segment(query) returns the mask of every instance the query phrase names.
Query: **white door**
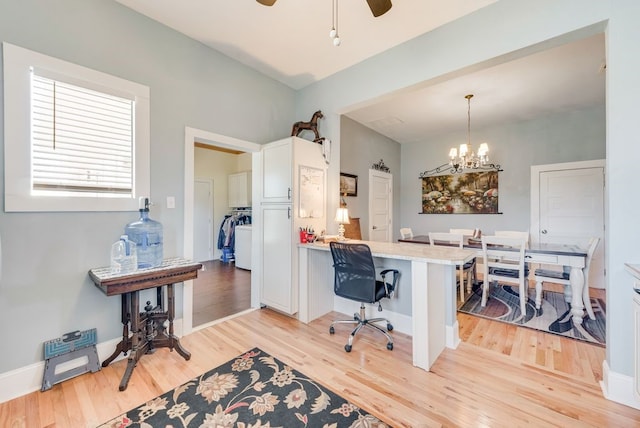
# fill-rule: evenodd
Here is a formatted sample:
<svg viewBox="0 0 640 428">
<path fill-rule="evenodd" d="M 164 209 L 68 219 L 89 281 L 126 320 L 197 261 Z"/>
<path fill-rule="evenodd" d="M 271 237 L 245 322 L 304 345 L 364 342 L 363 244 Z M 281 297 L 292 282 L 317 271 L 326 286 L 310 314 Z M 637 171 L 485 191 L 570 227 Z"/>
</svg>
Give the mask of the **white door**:
<svg viewBox="0 0 640 428">
<path fill-rule="evenodd" d="M 592 259 L 589 280 L 590 287 L 604 288 L 604 256 L 605 252 L 604 231 L 604 161 L 591 161 L 532 167 L 532 196 L 535 196 L 533 180 L 536 181 L 538 200 L 532 202 L 532 227 L 531 234 L 532 240 L 542 243 L 575 243 L 586 247 L 590 237 L 600 237 L 600 242 Z M 533 207 L 536 203 L 538 208 L 537 218 L 533 217 Z"/>
<path fill-rule="evenodd" d="M 213 259 L 213 181 L 210 179 L 200 179 L 198 178 L 194 180 L 194 261 L 205 261 Z"/>
<path fill-rule="evenodd" d="M 371 169 L 369 173 L 369 233 L 368 240 L 373 241 L 391 242 L 393 229 L 392 218 L 392 175 L 381 171 Z"/>
</svg>

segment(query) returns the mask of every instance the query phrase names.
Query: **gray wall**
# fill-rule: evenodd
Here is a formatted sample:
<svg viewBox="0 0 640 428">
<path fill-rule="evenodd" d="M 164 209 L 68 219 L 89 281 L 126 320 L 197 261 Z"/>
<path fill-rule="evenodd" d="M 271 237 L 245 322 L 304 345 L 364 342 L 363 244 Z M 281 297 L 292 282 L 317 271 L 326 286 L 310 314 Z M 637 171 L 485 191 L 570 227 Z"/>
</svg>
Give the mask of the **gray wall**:
<svg viewBox="0 0 640 428">
<path fill-rule="evenodd" d="M 421 214 L 421 181 L 418 177 L 421 172 L 432 169 L 447 162 L 449 149 L 466 140 L 466 128 L 459 133 L 437 136 L 416 144 L 402 145 L 401 221 L 403 226 L 412 227 L 414 234 L 425 234 L 431 231 L 447 231 L 450 227 L 465 228 L 480 228 L 485 235 L 497 230 L 528 230 L 530 222 L 530 166 L 535 165 L 601 159 L 605 158 L 606 127 L 604 105 L 592 108 L 563 114 L 556 114 L 527 121 L 508 123 L 501 126 L 482 129 L 472 128 L 472 145 L 476 149 L 480 142 L 488 142 L 490 150 L 490 162 L 501 165 L 503 171 L 499 173 L 499 210 L 503 213 L 498 215 L 480 214 Z"/>
<path fill-rule="evenodd" d="M 0 0 L 0 40 L 149 86 L 151 95 L 151 198 L 157 203 L 150 215 L 164 225 L 164 256 L 183 255 L 184 126 L 189 126 L 258 143 L 276 140 L 287 136 L 294 121 L 294 92 L 289 88 L 200 44 L 130 10 L 111 0 L 20 0 Z M 97 328 L 99 342 L 121 336 L 120 298 L 104 296 L 90 281 L 87 274 L 89 269 L 108 265 L 110 244 L 118 238 L 126 224 L 138 218 L 138 213 L 0 213 L 0 234 L 2 241 L 2 276 L 0 280 L 0 321 L 4 342 L 10 344 L 11 350 L 0 354 L 0 373 L 43 360 L 42 342 L 76 329 Z M 175 196 L 176 209 L 166 209 L 166 196 Z M 181 313 L 182 287 L 178 287 L 177 310 Z M 4 169 L 3 151 L 0 151 L 0 168 Z"/>
<path fill-rule="evenodd" d="M 393 231 L 392 236 L 396 238 L 399 236 L 400 208 L 400 187 L 401 177 L 400 144 L 395 141 L 372 130 L 345 116 L 340 117 L 340 172 L 358 175 L 358 197 L 345 197 L 350 216 L 355 218 L 359 217 L 363 239 L 368 239 L 369 235 L 368 202 L 369 185 L 368 181 L 369 171 L 373 164 L 377 163 L 382 159 L 393 176 Z"/>
</svg>

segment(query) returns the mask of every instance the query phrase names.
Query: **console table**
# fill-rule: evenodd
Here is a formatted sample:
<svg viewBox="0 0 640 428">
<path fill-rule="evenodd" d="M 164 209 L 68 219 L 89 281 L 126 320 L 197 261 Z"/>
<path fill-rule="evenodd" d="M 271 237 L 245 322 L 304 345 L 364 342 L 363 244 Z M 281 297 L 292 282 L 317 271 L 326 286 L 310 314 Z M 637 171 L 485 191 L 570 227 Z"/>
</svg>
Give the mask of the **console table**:
<svg viewBox="0 0 640 428">
<path fill-rule="evenodd" d="M 144 269 L 128 274 L 111 274 L 109 267 L 90 269 L 89 275 L 96 286 L 108 296 L 121 295 L 121 321 L 123 325 L 123 334 L 122 341 L 117 345 L 113 354 L 102 363 L 102 367 L 106 367 L 120 354 L 130 352 L 126 369 L 119 386 L 120 392 L 126 389 L 133 370 L 142 355 L 154 352 L 156 348 L 167 347 L 171 350 L 175 349 L 186 360 L 190 360 L 191 354 L 183 348 L 178 339 L 174 334 L 173 320 L 175 313 L 173 284 L 197 278 L 197 271 L 202 268 L 202 264 L 179 258 L 164 259 L 160 267 Z M 156 287 L 156 302 L 155 307 L 149 300 L 144 308 L 144 312 L 140 312 L 139 291 Z M 162 286 L 167 286 L 167 303 L 163 305 L 162 292 Z M 165 325 L 168 320 L 168 333 Z"/>
</svg>

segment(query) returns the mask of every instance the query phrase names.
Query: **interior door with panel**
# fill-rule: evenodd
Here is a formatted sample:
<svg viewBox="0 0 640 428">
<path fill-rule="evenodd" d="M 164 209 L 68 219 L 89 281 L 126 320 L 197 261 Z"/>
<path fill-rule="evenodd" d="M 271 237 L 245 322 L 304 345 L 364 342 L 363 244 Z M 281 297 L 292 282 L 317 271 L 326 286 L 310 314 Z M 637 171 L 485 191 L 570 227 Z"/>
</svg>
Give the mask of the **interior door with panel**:
<svg viewBox="0 0 640 428">
<path fill-rule="evenodd" d="M 373 241 L 391 242 L 392 238 L 393 225 L 392 218 L 392 175 L 381 171 L 371 169 L 369 172 L 369 233 L 368 240 Z"/>
<path fill-rule="evenodd" d="M 194 181 L 194 247 L 193 258 L 197 261 L 204 261 L 213 260 L 213 237 L 214 233 L 213 228 L 213 180 L 205 178 L 196 178 Z"/>
<path fill-rule="evenodd" d="M 592 259 L 589 281 L 590 287 L 601 288 L 605 287 L 604 274 L 604 161 L 588 161 L 532 167 L 532 221 L 531 238 L 533 242 L 548 243 L 574 243 L 586 247 L 591 237 L 600 238 L 600 242 Z"/>
</svg>

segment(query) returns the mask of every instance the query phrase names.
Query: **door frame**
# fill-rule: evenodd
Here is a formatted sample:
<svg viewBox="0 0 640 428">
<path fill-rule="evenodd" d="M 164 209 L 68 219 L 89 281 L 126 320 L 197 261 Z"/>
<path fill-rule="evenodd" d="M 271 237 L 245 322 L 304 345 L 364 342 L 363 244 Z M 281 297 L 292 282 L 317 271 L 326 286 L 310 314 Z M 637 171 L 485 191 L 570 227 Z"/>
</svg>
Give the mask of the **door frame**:
<svg viewBox="0 0 640 428">
<path fill-rule="evenodd" d="M 254 160 L 262 145 L 251 142 L 191 127 L 185 127 L 184 152 L 184 189 L 183 256 L 187 259 L 193 259 L 193 241 L 194 191 L 194 170 L 195 142 L 228 149 L 239 150 L 253 153 Z M 182 334 L 186 335 L 193 331 L 193 279 L 183 282 L 183 303 Z M 258 307 L 254 302 L 259 301 L 259 292 L 257 278 L 252 269 L 251 278 L 251 299 L 252 307 Z M 252 187 L 255 187 L 256 174 L 252 174 Z"/>
</svg>

